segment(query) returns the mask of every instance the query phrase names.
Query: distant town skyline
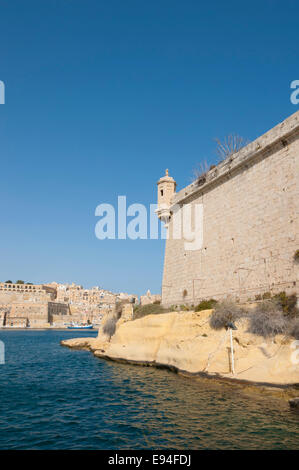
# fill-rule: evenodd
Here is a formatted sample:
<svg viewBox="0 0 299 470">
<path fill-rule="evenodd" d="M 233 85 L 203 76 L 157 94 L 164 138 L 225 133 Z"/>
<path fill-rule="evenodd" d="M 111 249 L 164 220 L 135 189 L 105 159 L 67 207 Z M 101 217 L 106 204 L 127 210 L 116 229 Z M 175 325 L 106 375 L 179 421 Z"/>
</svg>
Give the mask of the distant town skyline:
<svg viewBox="0 0 299 470">
<path fill-rule="evenodd" d="M 73 282 L 67 283 L 61 283 L 54 281 L 46 281 L 46 282 L 42 284 L 47 285 L 54 284 L 61 285 L 65 285 L 70 286 L 74 285 L 82 287 L 84 289 L 90 289 L 94 288 L 103 290 L 107 290 L 102 286 L 96 285 L 89 287 L 87 287 L 81 284 L 77 284 Z M 0 280 L 0 284 L 15 284 L 30 285 L 34 285 L 33 283 L 29 281 L 17 280 L 13 281 L 13 280 L 8 279 L 6 280 Z"/>
<path fill-rule="evenodd" d="M 69 1 L 49 2 L 15 0 L 1 3 L 0 25 L 1 57 L 0 81 L 5 85 L 5 104 L 0 105 L 0 215 L 1 227 L 0 276 L 3 281 L 18 278 L 36 284 L 51 282 L 76 283 L 88 288 L 98 285 L 110 291 L 143 294 L 149 289 L 154 293 L 160 293 L 163 273 L 164 240 L 98 240 L 95 234 L 95 208 L 102 203 L 116 205 L 118 196 L 125 195 L 129 204 L 138 203 L 148 206 L 157 202 L 157 182 L 167 167 L 181 189 L 192 181 L 194 168 L 206 160 L 208 165 L 217 162 L 215 139 L 236 133 L 252 141 L 298 110 L 291 84 L 298 80 L 298 2 L 253 1 L 241 6 L 238 1 L 205 3 L 172 1 L 130 2 Z"/>
</svg>

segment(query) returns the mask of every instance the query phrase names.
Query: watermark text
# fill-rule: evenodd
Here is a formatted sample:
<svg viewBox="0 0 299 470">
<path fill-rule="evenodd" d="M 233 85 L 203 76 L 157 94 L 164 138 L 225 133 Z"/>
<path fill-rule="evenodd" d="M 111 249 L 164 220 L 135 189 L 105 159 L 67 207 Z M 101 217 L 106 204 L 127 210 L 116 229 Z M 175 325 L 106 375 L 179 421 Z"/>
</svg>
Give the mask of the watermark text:
<svg viewBox="0 0 299 470">
<path fill-rule="evenodd" d="M 4 82 L 0 80 L 0 104 L 5 104 L 5 86 Z"/>
<path fill-rule="evenodd" d="M 117 207 L 107 203 L 103 203 L 97 206 L 95 212 L 95 216 L 100 218 L 95 227 L 95 235 L 100 240 L 108 239 L 113 240 L 117 239 L 122 240 L 126 239 L 135 240 L 139 239 L 143 240 L 167 239 L 184 240 L 184 247 L 186 251 L 201 250 L 203 243 L 203 205 L 198 203 L 179 205 L 175 205 L 171 207 L 160 207 L 156 204 L 150 204 L 148 209 L 145 205 L 138 203 L 131 204 L 127 208 L 127 203 L 126 196 L 118 196 L 118 200 Z M 163 224 L 159 224 L 159 218 L 162 220 Z"/>
<path fill-rule="evenodd" d="M 299 104 L 299 80 L 293 80 L 290 85 L 290 88 L 295 90 L 291 93 L 290 98 L 291 103 L 295 105 Z"/>
</svg>

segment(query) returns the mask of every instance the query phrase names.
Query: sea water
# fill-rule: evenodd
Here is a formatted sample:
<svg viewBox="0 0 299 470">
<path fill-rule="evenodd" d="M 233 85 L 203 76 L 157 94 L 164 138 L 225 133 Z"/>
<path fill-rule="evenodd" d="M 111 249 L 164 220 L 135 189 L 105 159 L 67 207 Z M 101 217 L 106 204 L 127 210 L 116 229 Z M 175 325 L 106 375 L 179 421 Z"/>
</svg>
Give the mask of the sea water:
<svg viewBox="0 0 299 470">
<path fill-rule="evenodd" d="M 72 350 L 61 346 L 59 341 L 74 337 L 95 336 L 97 332 L 67 331 L 48 331 L 0 330 L 0 339 L 5 344 L 5 363 L 0 365 L 0 449 L 186 449 L 295 449 L 299 447 L 299 414 L 290 410 L 287 401 L 258 394 L 248 394 L 232 386 L 220 385 L 211 380 L 199 381 L 177 375 L 166 370 L 115 363 L 96 358 L 90 352 Z"/>
</svg>

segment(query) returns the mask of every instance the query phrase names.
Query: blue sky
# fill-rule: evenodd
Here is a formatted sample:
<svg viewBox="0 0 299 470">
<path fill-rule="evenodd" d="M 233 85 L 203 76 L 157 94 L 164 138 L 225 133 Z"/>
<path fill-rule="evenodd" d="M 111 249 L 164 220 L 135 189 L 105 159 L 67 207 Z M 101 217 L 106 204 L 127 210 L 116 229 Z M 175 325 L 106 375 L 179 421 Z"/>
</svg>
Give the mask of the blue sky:
<svg viewBox="0 0 299 470">
<path fill-rule="evenodd" d="M 116 204 L 118 195 L 126 195 L 129 204 L 138 202 L 147 205 L 156 202 L 156 183 L 167 167 L 181 189 L 191 182 L 193 168 L 201 161 L 216 162 L 214 138 L 236 132 L 251 141 L 299 109 L 290 102 L 290 81 L 299 79 L 298 60 L 299 1 L 216 1 L 212 2 L 165 0 L 138 1 L 134 0 L 26 0 L 0 0 L 0 79 L 6 84 L 6 104 L 0 106 L 0 280 L 21 279 L 37 283 L 49 281 L 76 282 L 88 287 L 98 285 L 111 290 L 143 293 L 149 288 L 154 292 L 160 292 L 163 266 L 164 240 L 98 240 L 94 235 L 96 206 L 101 203 Z"/>
</svg>

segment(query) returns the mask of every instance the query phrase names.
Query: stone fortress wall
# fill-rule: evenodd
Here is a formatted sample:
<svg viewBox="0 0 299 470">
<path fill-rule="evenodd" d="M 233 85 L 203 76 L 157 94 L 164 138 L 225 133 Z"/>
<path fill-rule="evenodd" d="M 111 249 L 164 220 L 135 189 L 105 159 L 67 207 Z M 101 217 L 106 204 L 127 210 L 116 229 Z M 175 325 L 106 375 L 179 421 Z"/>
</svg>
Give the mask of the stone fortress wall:
<svg viewBox="0 0 299 470">
<path fill-rule="evenodd" d="M 22 284 L 8 283 L 0 283 L 0 300 L 1 302 L 1 297 L 4 293 L 4 297 L 9 298 L 16 298 L 15 296 L 16 294 L 19 299 L 21 295 L 23 299 L 29 299 L 32 295 L 35 298 L 52 299 L 53 301 L 56 297 L 56 289 L 52 287 L 45 285 Z"/>
<path fill-rule="evenodd" d="M 293 257 L 298 247 L 298 219 L 299 119 L 298 111 L 280 124 L 209 171 L 204 178 L 175 193 L 176 182 L 166 174 L 158 183 L 158 215 L 168 226 L 169 238 L 166 243 L 162 292 L 162 305 L 185 304 L 197 304 L 200 300 L 210 298 L 221 299 L 229 297 L 242 301 L 252 300 L 266 292 L 276 293 L 282 291 L 298 293 L 298 264 Z M 173 211 L 190 203 L 194 220 L 194 206 L 199 203 L 203 205 L 203 248 L 193 251 L 185 250 L 184 239 L 173 239 Z"/>
</svg>

